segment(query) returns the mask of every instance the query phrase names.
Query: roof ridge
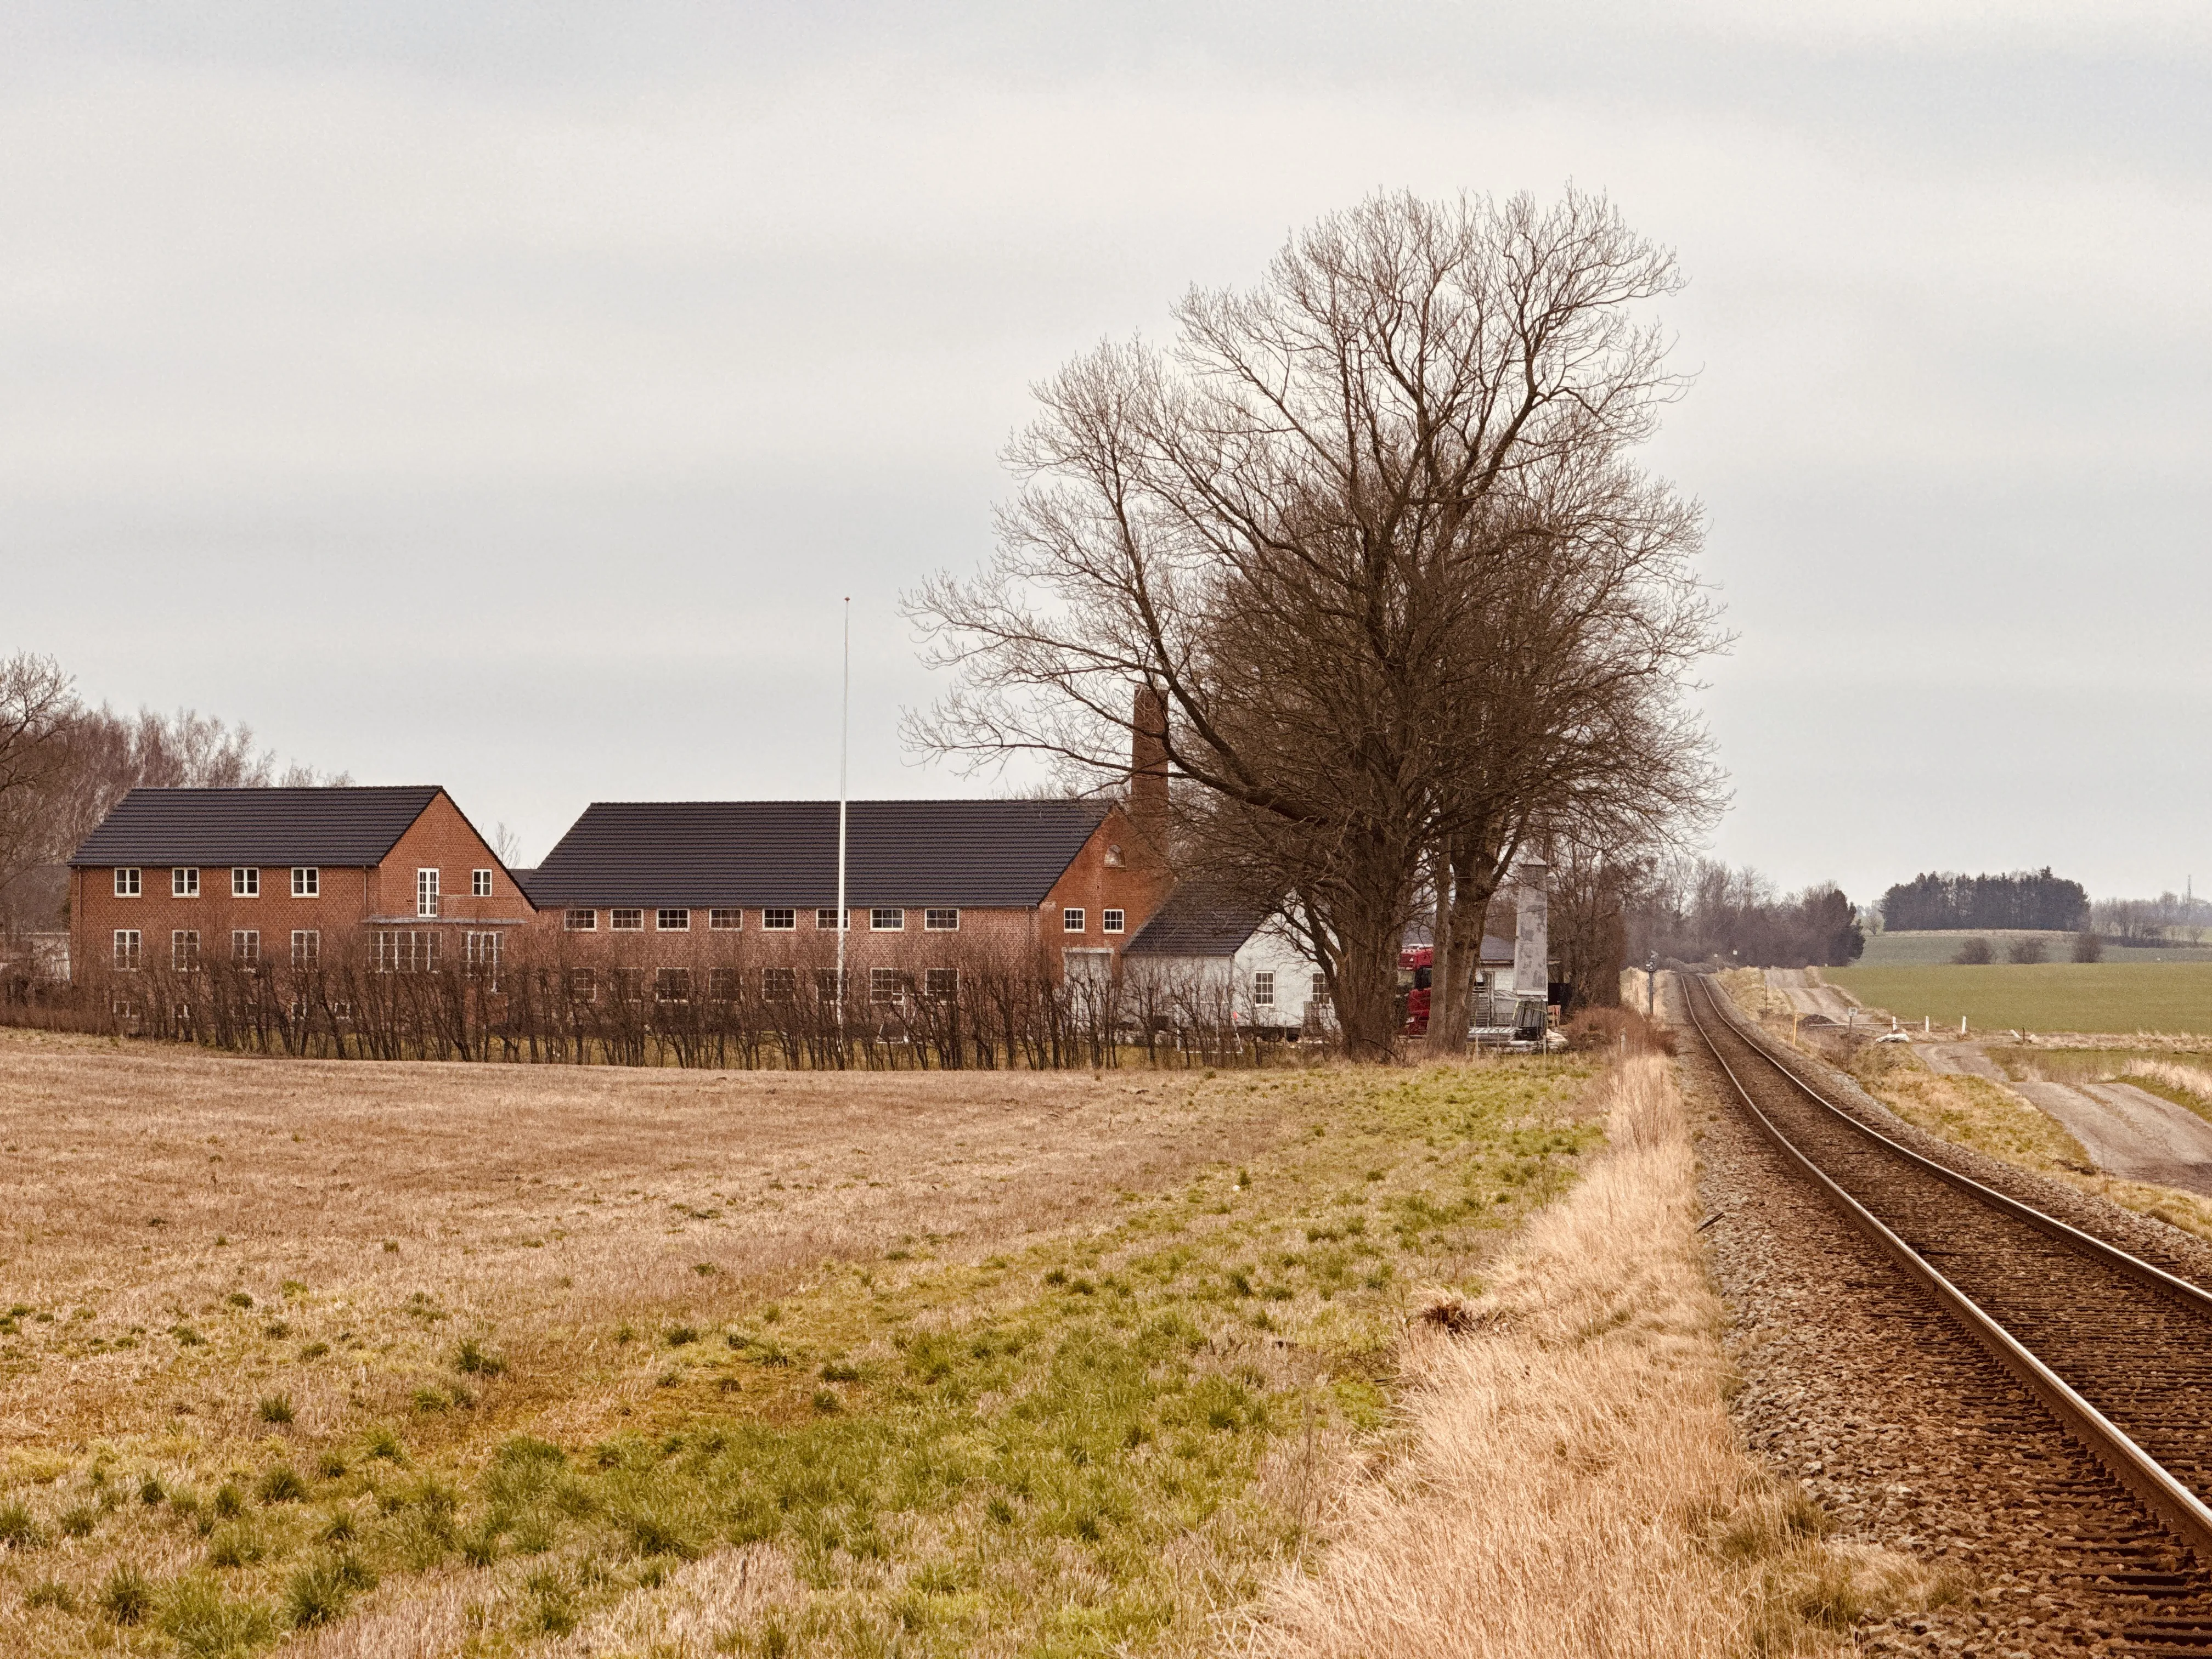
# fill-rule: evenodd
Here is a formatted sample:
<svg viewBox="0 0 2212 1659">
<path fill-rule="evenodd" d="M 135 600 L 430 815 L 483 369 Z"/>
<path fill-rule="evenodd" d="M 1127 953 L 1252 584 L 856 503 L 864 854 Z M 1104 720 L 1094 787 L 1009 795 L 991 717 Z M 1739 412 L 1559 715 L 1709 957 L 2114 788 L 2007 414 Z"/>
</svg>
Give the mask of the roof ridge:
<svg viewBox="0 0 2212 1659">
<path fill-rule="evenodd" d="M 1073 797 L 996 797 L 977 798 L 950 797 L 848 798 L 844 805 L 1083 805 L 1111 806 L 1118 802 L 1103 798 Z M 837 798 L 756 797 L 672 799 L 593 800 L 586 808 L 605 806 L 648 806 L 661 807 L 690 805 L 749 806 L 769 805 L 839 805 Z"/>
</svg>

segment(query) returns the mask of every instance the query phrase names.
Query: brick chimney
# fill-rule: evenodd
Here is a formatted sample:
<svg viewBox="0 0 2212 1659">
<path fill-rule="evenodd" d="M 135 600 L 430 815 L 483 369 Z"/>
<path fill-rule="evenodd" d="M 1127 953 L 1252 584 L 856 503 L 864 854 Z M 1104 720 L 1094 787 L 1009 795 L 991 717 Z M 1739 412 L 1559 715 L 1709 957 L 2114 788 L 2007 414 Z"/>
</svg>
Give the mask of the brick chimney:
<svg viewBox="0 0 2212 1659">
<path fill-rule="evenodd" d="M 1150 687 L 1140 687 L 1135 694 L 1132 720 L 1132 762 L 1128 807 L 1132 821 L 1157 841 L 1164 836 L 1169 800 L 1169 768 L 1167 752 L 1167 706 L 1162 695 Z"/>
</svg>

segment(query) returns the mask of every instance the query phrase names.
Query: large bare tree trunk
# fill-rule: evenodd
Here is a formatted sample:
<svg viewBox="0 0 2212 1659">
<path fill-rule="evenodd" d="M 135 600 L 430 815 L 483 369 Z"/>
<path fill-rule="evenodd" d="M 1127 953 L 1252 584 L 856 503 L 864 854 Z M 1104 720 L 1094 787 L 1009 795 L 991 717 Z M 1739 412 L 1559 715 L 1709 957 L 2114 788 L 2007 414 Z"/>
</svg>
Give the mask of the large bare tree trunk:
<svg viewBox="0 0 2212 1659">
<path fill-rule="evenodd" d="M 1347 931 L 1344 949 L 1336 965 L 1336 1007 L 1340 1037 L 1346 1057 L 1357 1062 L 1384 1063 L 1396 1057 L 1398 1030 L 1395 1007 L 1399 943 L 1395 930 L 1380 924 L 1364 925 Z"/>
</svg>

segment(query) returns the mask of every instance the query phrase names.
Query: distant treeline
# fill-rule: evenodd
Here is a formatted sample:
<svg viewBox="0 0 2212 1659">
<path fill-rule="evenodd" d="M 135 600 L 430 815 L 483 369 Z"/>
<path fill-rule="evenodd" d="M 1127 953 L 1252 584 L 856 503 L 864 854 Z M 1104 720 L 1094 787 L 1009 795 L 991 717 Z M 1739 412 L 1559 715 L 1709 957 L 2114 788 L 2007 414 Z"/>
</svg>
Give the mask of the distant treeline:
<svg viewBox="0 0 2212 1659">
<path fill-rule="evenodd" d="M 1865 942 L 1854 905 L 1833 884 L 1818 884 L 1796 893 L 1780 891 L 1764 876 L 1747 866 L 1735 871 L 1717 862 L 1698 860 L 1655 872 L 1629 916 L 1630 962 L 1641 963 L 1646 952 L 1668 959 L 1778 967 L 1844 966 L 1860 957 Z"/>
<path fill-rule="evenodd" d="M 2075 931 L 2086 926 L 2089 911 L 2089 897 L 2081 884 L 2056 877 L 2048 866 L 2036 872 L 2022 871 L 2001 875 L 1928 872 L 1888 889 L 1881 901 L 1883 926 L 1888 931 L 1956 930 L 2023 930 Z"/>
</svg>

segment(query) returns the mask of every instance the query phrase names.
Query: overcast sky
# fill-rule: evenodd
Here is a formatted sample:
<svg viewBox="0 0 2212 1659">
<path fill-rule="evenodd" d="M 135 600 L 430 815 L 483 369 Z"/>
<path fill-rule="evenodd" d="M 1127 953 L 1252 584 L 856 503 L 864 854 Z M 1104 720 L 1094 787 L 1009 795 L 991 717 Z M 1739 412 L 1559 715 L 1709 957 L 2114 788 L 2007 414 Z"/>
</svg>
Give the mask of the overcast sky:
<svg viewBox="0 0 2212 1659">
<path fill-rule="evenodd" d="M 838 598 L 854 595 L 855 793 L 905 795 L 988 790 L 902 754 L 896 711 L 934 695 L 895 602 L 927 570 L 977 562 L 1030 384 L 1105 336 L 1159 332 L 1186 285 L 1249 283 L 1292 228 L 1376 189 L 1606 191 L 1642 232 L 1676 249 L 1690 285 L 1663 312 L 1697 383 L 1649 457 L 1710 512 L 1709 573 L 1741 639 L 1703 696 L 1736 794 L 1716 849 L 1793 884 L 1833 877 L 1860 898 L 1921 869 L 2052 864 L 2100 894 L 2212 884 L 2207 517 L 2212 504 L 2212 9 L 2198 4 L 1947 5 L 1937 0 L 1661 4 L 786 6 L 526 3 L 14 4 L 0 12 L 0 647 L 55 653 L 94 702 L 193 707 L 248 723 L 281 753 L 377 782 L 441 781 L 482 824 L 511 823 L 534 861 L 590 799 L 828 796 L 836 789 Z"/>
</svg>

